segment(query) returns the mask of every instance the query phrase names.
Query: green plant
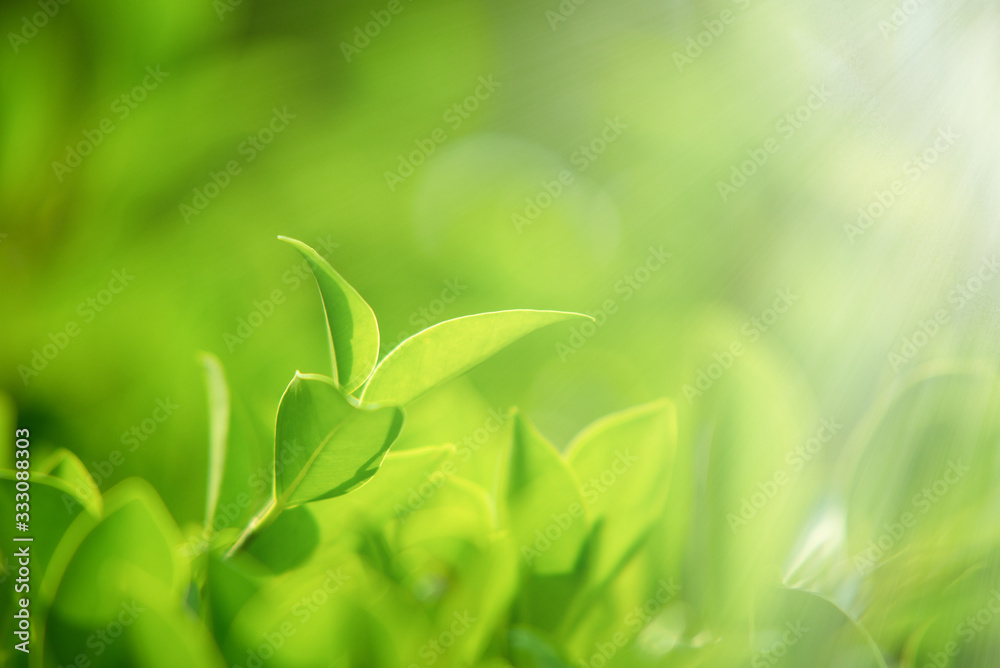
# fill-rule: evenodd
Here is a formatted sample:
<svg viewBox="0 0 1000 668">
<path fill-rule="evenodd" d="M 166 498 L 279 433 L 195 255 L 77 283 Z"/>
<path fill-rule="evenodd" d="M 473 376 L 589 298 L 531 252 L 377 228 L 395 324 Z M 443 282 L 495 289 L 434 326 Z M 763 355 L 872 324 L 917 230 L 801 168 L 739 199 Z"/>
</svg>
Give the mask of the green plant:
<svg viewBox="0 0 1000 668">
<path fill-rule="evenodd" d="M 446 321 L 409 337 L 377 363 L 380 336 L 375 314 L 355 290 L 313 249 L 297 240 L 281 237 L 300 251 L 313 269 L 325 309 L 331 359 L 331 376 L 296 373 L 282 397 L 276 419 L 274 461 L 284 463 L 274 476 L 273 494 L 228 551 L 231 556 L 255 532 L 268 525 L 286 509 L 348 493 L 367 482 L 375 474 L 403 426 L 404 406 L 430 389 L 469 370 L 514 341 L 539 328 L 565 320 L 587 316 L 565 312 L 521 310 L 479 314 Z M 211 518 L 218 502 L 229 442 L 226 436 L 228 402 L 220 365 L 214 358 L 206 357 L 212 395 L 213 425 L 206 520 Z"/>
<path fill-rule="evenodd" d="M 405 408 L 429 390 L 462 374 L 519 338 L 548 325 L 586 316 L 555 311 L 505 310 L 447 320 L 412 336 L 379 360 L 378 321 L 364 300 L 321 256 L 301 242 L 285 239 L 309 261 L 325 308 L 331 363 L 328 375 L 296 372 L 278 404 L 273 439 L 260 437 L 250 413 L 229 390 L 220 361 L 203 353 L 210 418 L 206 505 L 203 524 L 179 529 L 155 491 L 144 481 L 130 478 L 102 495 L 80 460 L 60 449 L 33 473 L 34 511 L 48 518 L 36 535 L 35 641 L 44 651 L 31 655 L 32 665 L 430 666 L 537 667 L 632 665 L 769 665 L 784 655 L 800 662 L 823 651 L 827 665 L 886 666 L 871 636 L 856 621 L 819 594 L 778 586 L 778 579 L 754 577 L 752 587 L 734 578 L 719 610 L 692 608 L 689 600 L 711 601 L 716 594 L 684 591 L 706 586 L 698 577 L 683 579 L 663 543 L 664 517 L 676 476 L 677 418 L 673 404 L 662 399 L 602 418 L 579 433 L 561 453 L 516 409 L 504 415 L 465 403 L 463 409 L 474 422 L 486 415 L 485 437 L 459 447 L 404 437 Z M 432 402 L 413 410 L 421 421 L 458 420 L 449 406 Z M 3 472 L 4 504 L 12 498 L 13 472 Z"/>
<path fill-rule="evenodd" d="M 655 503 L 621 523 L 603 523 L 616 512 L 631 513 L 662 495 L 654 489 L 669 469 L 674 439 L 673 407 L 662 401 L 604 420 L 582 434 L 565 459 L 519 414 L 493 417 L 510 425 L 503 460 L 496 459 L 492 491 L 456 473 L 456 448 L 450 445 L 411 448 L 389 453 L 404 426 L 404 407 L 430 389 L 464 373 L 511 343 L 541 327 L 584 316 L 565 312 L 520 310 L 478 314 L 442 322 L 407 339 L 378 362 L 379 336 L 375 315 L 357 292 L 308 245 L 283 237 L 306 258 L 313 270 L 326 314 L 331 361 L 329 376 L 296 372 L 281 399 L 276 420 L 270 481 L 264 486 L 247 474 L 267 456 L 229 391 L 221 364 L 213 355 L 203 354 L 210 409 L 209 463 L 204 526 L 191 528 L 185 541 L 153 489 L 140 480 L 126 480 L 102 496 L 80 460 L 61 449 L 34 473 L 35 504 L 60 521 L 47 522 L 38 538 L 36 567 L 44 574 L 38 595 L 42 619 L 35 633 L 51 662 L 158 662 L 168 657 L 182 665 L 214 665 L 223 655 L 235 663 L 246 646 L 248 666 L 257 661 L 251 627 L 274 610 L 297 615 L 302 626 L 320 609 L 307 595 L 295 605 L 250 613 L 262 592 L 316 575 L 308 564 L 339 564 L 335 576 L 327 566 L 316 597 L 354 578 L 339 571 L 352 565 L 402 584 L 409 578 L 396 553 L 401 532 L 416 543 L 451 534 L 448 540 L 423 555 L 440 568 L 461 570 L 460 604 L 432 591 L 432 579 L 411 583 L 420 594 L 411 603 L 435 601 L 457 617 L 474 618 L 449 656 L 433 643 L 409 648 L 429 661 L 467 662 L 483 655 L 533 654 L 543 644 L 530 625 L 554 631 L 581 610 L 571 591 L 604 586 L 629 558 L 656 513 Z M 124 616 L 128 609 L 128 643 L 101 634 L 99 652 L 65 640 Z M 375 649 L 347 634 L 331 647 L 351 665 L 382 665 Z M 593 496 L 583 494 L 578 477 L 606 471 L 635 481 Z M 514 602 L 519 571 L 537 587 Z M 497 634 L 510 613 L 523 624 L 507 638 Z M 421 489 L 420 509 L 400 510 L 416 489 Z M 648 458 L 646 467 L 632 469 L 633 450 Z M 183 611 L 197 608 L 204 623 L 196 623 Z M 496 457 L 485 447 L 466 458 Z M 407 643 L 394 636 L 401 662 Z M 622 451 L 620 436 L 639 439 Z M 342 602 L 329 606 L 328 614 L 342 613 Z M 441 515 L 440 522 L 425 523 L 426 514 Z M 247 522 L 239 532 L 231 525 L 238 518 Z"/>
</svg>

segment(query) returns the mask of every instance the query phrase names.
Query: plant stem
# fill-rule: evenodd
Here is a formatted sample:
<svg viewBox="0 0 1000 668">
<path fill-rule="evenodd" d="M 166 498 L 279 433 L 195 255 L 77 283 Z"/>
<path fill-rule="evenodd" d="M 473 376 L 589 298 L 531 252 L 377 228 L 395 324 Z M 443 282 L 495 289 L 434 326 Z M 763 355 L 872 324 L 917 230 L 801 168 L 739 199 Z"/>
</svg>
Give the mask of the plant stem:
<svg viewBox="0 0 1000 668">
<path fill-rule="evenodd" d="M 256 531 L 268 525 L 283 509 L 272 496 L 268 502 L 248 523 L 236 541 L 225 554 L 223 558 L 227 559 L 237 552 Z"/>
</svg>

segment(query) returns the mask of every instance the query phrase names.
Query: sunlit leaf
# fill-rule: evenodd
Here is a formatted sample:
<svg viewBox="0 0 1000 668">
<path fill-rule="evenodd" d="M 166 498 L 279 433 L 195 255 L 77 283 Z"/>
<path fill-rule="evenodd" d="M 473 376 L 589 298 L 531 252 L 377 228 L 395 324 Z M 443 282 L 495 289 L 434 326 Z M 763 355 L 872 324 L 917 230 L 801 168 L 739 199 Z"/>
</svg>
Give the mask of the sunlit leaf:
<svg viewBox="0 0 1000 668">
<path fill-rule="evenodd" d="M 466 316 L 439 323 L 407 339 L 391 352 L 379 363 L 363 393 L 363 401 L 367 403 L 391 403 L 406 404 L 430 389 L 471 369 L 513 342 L 538 329 L 561 321 L 588 317 L 580 314 L 554 311 L 510 310 Z"/>
<path fill-rule="evenodd" d="M 452 445 L 422 447 L 403 451 L 394 450 L 387 454 L 376 476 L 369 482 L 350 494 L 319 502 L 314 509 L 321 526 L 328 526 L 332 530 L 342 529 L 345 522 L 357 516 L 374 523 L 383 522 L 395 517 L 401 519 L 422 508 L 440 489 L 444 482 L 455 472 L 455 464 L 446 460 L 455 450 Z"/>
<path fill-rule="evenodd" d="M 585 505 L 576 476 L 555 448 L 521 414 L 515 413 L 513 420 L 505 496 L 510 525 L 519 551 L 526 566 L 540 574 L 561 573 L 573 570 L 587 536 L 588 528 Z"/>
<path fill-rule="evenodd" d="M 206 526 L 210 526 L 214 518 L 219 496 L 225 465 L 229 434 L 230 412 L 229 390 L 221 363 L 214 355 L 202 353 L 200 357 L 204 369 L 208 397 L 209 417 L 209 451 L 205 519 Z"/>
<path fill-rule="evenodd" d="M 78 517 L 67 533 L 69 540 L 82 535 L 73 546 L 65 540 L 59 546 L 61 557 L 53 559 L 52 566 L 46 574 L 41 587 L 43 596 L 55 591 L 53 608 L 64 620 L 83 624 L 113 616 L 124 600 L 132 596 L 132 589 L 150 580 L 179 597 L 189 578 L 188 566 L 176 554 L 182 538 L 169 513 L 156 493 L 146 482 L 129 478 L 108 492 L 105 499 L 105 516 L 97 523 L 82 516 Z"/>
<path fill-rule="evenodd" d="M 594 567 L 597 581 L 607 577 L 646 533 L 654 520 L 659 517 L 668 491 L 676 440 L 676 418 L 673 406 L 669 401 L 661 400 L 606 417 L 589 426 L 574 439 L 569 448 L 568 461 L 580 480 L 583 499 L 594 522 L 603 522 Z"/>
<path fill-rule="evenodd" d="M 0 525 L 0 553 L 3 559 L 3 569 L 9 578 L 17 571 L 17 560 L 12 557 L 13 553 L 25 544 L 14 542 L 15 538 L 32 537 L 30 547 L 34 572 L 38 574 L 46 573 L 58 545 L 73 522 L 81 513 L 85 514 L 90 522 L 95 522 L 100 504 L 99 496 L 96 502 L 89 496 L 90 490 L 84 490 L 61 478 L 41 473 L 32 473 L 30 484 L 30 519 L 27 523 L 28 531 L 17 531 L 14 519 L 17 489 L 14 471 L 0 471 L 0 512 L 10 520 Z"/>
<path fill-rule="evenodd" d="M 67 483 L 73 490 L 73 496 L 81 502 L 92 515 L 99 516 L 103 513 L 103 504 L 101 494 L 98 486 L 81 460 L 72 452 L 64 448 L 60 448 L 52 454 L 40 468 L 40 473 L 46 473 Z"/>
<path fill-rule="evenodd" d="M 401 408 L 391 406 L 372 408 L 360 407 L 327 377 L 297 372 L 282 397 L 277 416 L 275 448 L 276 492 L 279 508 L 345 494 L 367 482 L 377 471 L 386 453 L 402 427 L 404 414 Z"/>
<path fill-rule="evenodd" d="M 263 431 L 238 398 L 230 393 L 223 368 L 216 357 L 203 352 L 201 359 L 205 372 L 209 409 L 209 461 L 204 528 L 191 544 L 194 552 L 200 552 L 208 546 L 219 531 L 234 527 L 242 527 L 272 494 L 274 466 L 270 435 L 264 436 Z"/>
<path fill-rule="evenodd" d="M 318 252 L 300 241 L 286 237 L 278 237 L 298 249 L 308 262 L 318 285 L 325 310 L 333 368 L 333 379 L 349 393 L 361 385 L 370 375 L 378 358 L 379 346 L 379 332 L 376 318 L 371 308 L 350 284 L 340 276 Z"/>
</svg>

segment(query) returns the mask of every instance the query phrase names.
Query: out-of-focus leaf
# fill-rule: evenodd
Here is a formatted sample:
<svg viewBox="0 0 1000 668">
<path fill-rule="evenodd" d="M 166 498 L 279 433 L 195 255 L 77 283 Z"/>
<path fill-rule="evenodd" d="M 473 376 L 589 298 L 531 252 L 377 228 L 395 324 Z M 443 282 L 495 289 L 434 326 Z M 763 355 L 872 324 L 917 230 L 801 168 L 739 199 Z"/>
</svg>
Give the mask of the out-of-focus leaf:
<svg viewBox="0 0 1000 668">
<path fill-rule="evenodd" d="M 375 524 L 386 521 L 393 517 L 401 519 L 425 506 L 454 472 L 456 466 L 447 459 L 455 450 L 454 445 L 420 447 L 403 451 L 394 450 L 387 454 L 376 476 L 367 483 L 350 494 L 318 502 L 314 509 L 319 524 L 333 531 L 340 530 L 354 517 L 361 517 Z"/>
<path fill-rule="evenodd" d="M 103 501 L 98 486 L 81 460 L 72 452 L 64 448 L 60 448 L 52 454 L 40 468 L 39 472 L 48 474 L 65 482 L 73 488 L 73 496 L 81 502 L 92 515 L 99 517 L 103 511 Z"/>
<path fill-rule="evenodd" d="M 580 480 L 582 496 L 593 522 L 603 522 L 593 567 L 595 580 L 600 581 L 609 576 L 644 535 L 660 513 L 668 492 L 676 441 L 676 415 L 672 403 L 662 400 L 620 412 L 597 421 L 581 432 L 569 446 L 568 462 Z"/>
<path fill-rule="evenodd" d="M 1000 386 L 995 375 L 981 369 L 943 368 L 933 365 L 917 370 L 914 381 L 886 397 L 883 410 L 875 410 L 866 420 L 869 429 L 858 429 L 851 442 L 856 457 L 846 458 L 842 476 L 847 507 L 848 550 L 855 572 L 864 576 L 908 546 L 919 546 L 922 540 L 932 544 L 946 541 L 956 551 L 976 542 L 981 534 L 955 521 L 964 512 L 982 513 L 982 523 L 989 524 L 994 516 L 993 506 L 981 501 L 996 493 L 995 472 L 1000 464 L 995 443 L 1000 436 Z"/>
<path fill-rule="evenodd" d="M 456 521 L 458 514 L 452 502 L 447 502 L 430 509 L 416 512 L 402 526 L 397 563 L 406 574 L 402 585 L 426 607 L 433 609 L 438 620 L 454 621 L 461 629 L 448 653 L 455 659 L 450 665 L 471 665 L 494 639 L 496 630 L 505 624 L 518 583 L 518 555 L 508 533 L 494 534 L 483 537 L 475 536 L 476 527 Z M 458 501 L 464 487 L 460 479 L 441 494 L 454 494 Z M 469 493 L 467 505 L 474 505 L 475 490 L 465 487 Z M 485 520 L 480 519 L 480 532 Z"/>
<path fill-rule="evenodd" d="M 379 332 L 376 318 L 371 308 L 350 284 L 340 276 L 318 252 L 300 241 L 281 236 L 279 238 L 295 247 L 307 260 L 315 277 L 325 309 L 334 379 L 349 394 L 367 380 L 378 358 L 379 346 Z"/>
<path fill-rule="evenodd" d="M 404 413 L 401 408 L 392 406 L 373 408 L 361 408 L 328 377 L 297 373 L 282 396 L 277 415 L 275 449 L 276 491 L 279 508 L 345 494 L 368 481 L 377 471 L 384 457 L 403 425 Z"/>
<path fill-rule="evenodd" d="M 755 616 L 755 629 L 752 639 L 752 655 L 749 665 L 776 665 L 779 660 L 785 665 L 792 666 L 809 665 L 818 668 L 887 668 L 881 652 L 866 630 L 842 610 L 820 594 L 802 590 L 779 588 L 760 605 L 762 611 Z"/>
<path fill-rule="evenodd" d="M 225 644 L 232 622 L 243 607 L 259 590 L 267 573 L 253 559 L 240 554 L 231 559 L 222 559 L 218 554 L 210 554 L 207 559 L 205 584 L 202 593 L 208 608 L 206 618 L 210 623 L 213 634 L 221 646 Z"/>
<path fill-rule="evenodd" d="M 209 402 L 209 416 L 210 432 L 208 484 L 204 530 L 191 540 L 196 552 L 204 550 L 214 541 L 218 532 L 230 528 L 244 526 L 254 513 L 271 498 L 273 490 L 274 463 L 271 437 L 252 417 L 238 397 L 231 395 L 221 363 L 214 356 L 203 353 L 201 358 L 205 371 Z"/>
<path fill-rule="evenodd" d="M 508 637 L 511 654 L 515 664 L 520 668 L 569 668 L 570 663 L 562 657 L 552 641 L 545 638 L 540 631 L 526 626 L 517 626 L 509 630 Z"/>
<path fill-rule="evenodd" d="M 82 625 L 113 616 L 124 601 L 133 595 L 133 589 L 151 581 L 179 598 L 189 579 L 189 565 L 178 558 L 177 549 L 181 541 L 180 532 L 156 492 L 145 481 L 130 479 L 121 483 L 108 492 L 105 499 L 105 517 L 95 524 L 89 517 L 80 516 L 74 521 L 43 579 L 41 590 L 43 596 L 53 596 L 53 611 L 66 621 Z"/>
<path fill-rule="evenodd" d="M 202 538 L 210 538 L 225 529 L 244 526 L 257 510 L 273 497 L 275 464 L 272 432 L 257 421 L 237 396 L 230 395 L 230 416 L 226 454 L 218 499 L 211 522 L 205 529 Z"/>
<path fill-rule="evenodd" d="M 138 668 L 174 668 L 178 666 L 189 666 L 193 668 L 224 668 L 226 664 L 207 629 L 177 606 L 157 608 L 147 604 L 148 608 L 137 619 L 133 629 L 129 629 L 133 646 L 134 665 Z"/>
<path fill-rule="evenodd" d="M 422 331 L 405 340 L 379 363 L 363 393 L 363 401 L 367 403 L 391 403 L 406 404 L 430 389 L 471 369 L 513 342 L 538 329 L 554 323 L 577 318 L 589 318 L 580 314 L 556 311 L 510 310 L 466 316 L 445 321 Z"/>
<path fill-rule="evenodd" d="M 17 495 L 15 471 L 0 471 L 0 515 L 10 519 L 0 524 L 0 582 L 3 588 L 0 597 L 0 631 L 12 639 L 17 622 L 13 612 L 19 608 L 18 600 L 28 595 L 31 601 L 31 611 L 36 639 L 44 636 L 45 618 L 51 597 L 39 586 L 53 562 L 60 564 L 60 554 L 70 553 L 77 543 L 66 535 L 76 519 L 82 517 L 87 525 L 93 525 L 97 520 L 95 506 L 100 506 L 100 499 L 86 498 L 81 495 L 82 486 L 72 485 L 63 479 L 36 471 L 32 471 L 29 491 L 30 515 L 27 532 L 18 531 L 15 524 Z M 16 554 L 22 547 L 30 550 L 30 591 L 18 592 L 15 586 L 21 558 Z M 18 661 L 27 658 L 11 646 L 0 651 L 0 664 L 15 666 L 27 665 Z M 69 452 L 65 456 L 58 453 L 43 466 L 59 465 L 56 462 L 76 460 Z M 4 652 L 10 652 L 15 659 L 8 660 Z M 14 540 L 26 537 L 32 538 L 31 542 Z"/>
<path fill-rule="evenodd" d="M 229 390 L 221 363 L 214 355 L 202 353 L 200 358 L 205 371 L 205 378 L 208 398 L 209 418 L 209 450 L 205 518 L 205 527 L 211 527 L 214 518 L 225 468 L 229 435 L 230 411 Z"/>
<path fill-rule="evenodd" d="M 85 622 L 69 620 L 57 614 L 49 615 L 45 638 L 45 664 L 72 666 L 85 665 L 95 668 L 126 666 L 138 668 L 165 668 L 169 666 L 191 666 L 195 668 L 223 668 L 222 657 L 208 631 L 184 606 L 170 588 L 154 578 L 136 577 L 130 581 L 128 593 L 110 613 Z"/>
<path fill-rule="evenodd" d="M 33 471 L 30 482 L 30 498 L 31 518 L 28 523 L 29 530 L 21 533 L 15 529 L 16 478 L 14 471 L 0 471 L 0 514 L 10 519 L 0 525 L 0 554 L 2 554 L 4 571 L 11 578 L 17 570 L 17 560 L 11 555 L 24 544 L 30 547 L 34 582 L 40 582 L 40 574 L 46 573 L 57 547 L 74 520 L 83 512 L 91 523 L 97 519 L 96 508 L 99 504 L 81 494 L 77 487 L 60 478 Z M 16 543 L 12 539 L 27 536 L 33 539 L 30 543 Z"/>
<path fill-rule="evenodd" d="M 469 665 L 482 655 L 492 640 L 497 629 L 507 624 L 510 607 L 518 585 L 518 555 L 508 533 L 496 536 L 482 549 L 461 562 L 460 567 L 453 572 L 453 579 L 438 608 L 440 615 L 457 620 L 470 616 L 474 621 L 456 644 L 455 652 L 464 658 L 462 664 Z"/>
<path fill-rule="evenodd" d="M 782 569 L 798 541 L 819 491 L 826 471 L 822 461 L 834 453 L 841 431 L 830 422 L 836 415 L 818 415 L 812 393 L 794 364 L 779 352 L 763 345 L 748 350 L 704 394 L 682 402 L 678 424 L 685 424 L 685 447 L 691 448 L 689 469 L 695 478 L 690 516 L 669 519 L 686 523 L 684 570 L 705 586 L 686 590 L 686 598 L 700 608 L 711 626 L 737 626 L 753 600 L 779 584 Z M 734 332 L 739 333 L 739 320 L 731 315 L 711 317 L 698 334 L 706 338 L 709 350 L 729 345 Z M 797 455 L 808 445 L 815 446 L 806 459 Z M 822 433 L 823 441 L 808 441 Z"/>
<path fill-rule="evenodd" d="M 432 551 L 443 560 L 457 565 L 463 545 L 467 543 L 483 548 L 489 544 L 496 529 L 494 503 L 485 489 L 473 482 L 457 477 L 452 477 L 443 481 L 439 489 L 426 498 L 424 507 L 403 518 L 397 532 L 397 542 L 400 549 L 405 550 L 415 545 L 437 543 Z"/>
<path fill-rule="evenodd" d="M 525 562 L 535 573 L 544 574 L 566 573 L 573 570 L 588 533 L 586 507 L 575 475 L 554 447 L 520 413 L 515 413 L 512 422 L 512 430 L 505 493 L 510 526 L 517 546 Z"/>
<path fill-rule="evenodd" d="M 277 574 L 290 570 L 304 563 L 312 554 L 319 542 L 319 529 L 310 508 L 299 506 L 280 513 L 273 522 L 262 528 L 248 545 L 246 551 L 253 556 L 271 572 Z"/>
<path fill-rule="evenodd" d="M 268 637 L 282 640 L 269 645 L 274 654 L 265 665 L 286 666 L 370 666 L 374 668 L 406 666 L 418 660 L 417 647 L 431 636 L 425 620 L 395 586 L 365 568 L 354 554 L 332 551 L 325 555 L 323 562 L 287 574 L 279 579 L 270 579 L 242 608 L 233 620 L 230 633 L 223 648 L 230 665 L 254 665 L 251 655 Z"/>
</svg>

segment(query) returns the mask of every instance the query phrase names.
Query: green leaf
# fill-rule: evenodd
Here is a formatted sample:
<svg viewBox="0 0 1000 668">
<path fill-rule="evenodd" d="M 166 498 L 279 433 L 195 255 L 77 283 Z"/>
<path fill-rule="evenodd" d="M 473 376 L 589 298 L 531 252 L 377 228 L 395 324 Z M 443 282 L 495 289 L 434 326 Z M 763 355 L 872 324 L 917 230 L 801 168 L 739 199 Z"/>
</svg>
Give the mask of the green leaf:
<svg viewBox="0 0 1000 668">
<path fill-rule="evenodd" d="M 103 512 L 103 504 L 99 488 L 82 461 L 72 452 L 64 448 L 60 448 L 48 457 L 39 470 L 40 473 L 46 473 L 67 483 L 73 490 L 73 497 L 85 507 L 88 512 L 98 518 Z"/>
<path fill-rule="evenodd" d="M 328 377 L 297 373 L 282 396 L 277 415 L 275 457 L 277 507 L 281 508 L 344 494 L 367 482 L 377 471 L 387 451 L 398 435 L 404 420 L 404 411 L 398 407 L 360 407 Z"/>
<path fill-rule="evenodd" d="M 355 553 L 332 551 L 324 556 L 324 563 L 290 572 L 280 578 L 269 578 L 261 588 L 241 609 L 233 620 L 226 642 L 222 645 L 230 666 L 258 666 L 257 659 L 248 660 L 248 650 L 255 650 L 270 638 L 282 638 L 283 642 L 266 645 L 274 653 L 261 666 L 296 666 L 350 668 L 357 666 L 384 668 L 409 665 L 418 658 L 417 648 L 430 637 L 430 629 L 422 610 L 412 605 L 412 596 L 406 596 L 392 583 L 381 581 L 363 566 Z M 434 665 L 453 665 L 450 661 Z"/>
<path fill-rule="evenodd" d="M 209 453 L 206 500 L 205 525 L 211 526 L 217 505 L 224 472 L 229 434 L 230 412 L 230 401 L 228 388 L 223 368 L 217 357 L 208 353 L 201 353 L 200 358 L 204 367 L 209 409 Z"/>
<path fill-rule="evenodd" d="M 376 318 L 371 308 L 350 284 L 316 251 L 302 242 L 288 237 L 277 237 L 297 248 L 309 263 L 318 286 L 326 315 L 333 370 L 333 379 L 348 393 L 352 392 L 368 379 L 378 358 L 379 348 L 379 332 Z"/>
<path fill-rule="evenodd" d="M 62 545 L 68 542 L 74 550 L 77 542 L 67 539 L 67 534 L 77 518 L 83 516 L 89 525 L 97 522 L 96 513 L 100 505 L 100 496 L 93 498 L 87 490 L 60 478 L 37 471 L 32 471 L 29 491 L 31 515 L 28 532 L 18 531 L 15 524 L 16 471 L 1 470 L 0 475 L 0 516 L 10 519 L 0 524 L 0 581 L 3 585 L 0 601 L 0 632 L 12 638 L 18 622 L 13 613 L 19 606 L 18 599 L 25 597 L 25 592 L 16 592 L 15 585 L 20 565 L 17 553 L 21 547 L 30 549 L 31 569 L 30 591 L 34 638 L 38 639 L 44 635 L 45 619 L 50 597 L 39 590 L 39 583 L 48 572 L 53 561 L 61 562 L 59 555 L 67 551 Z M 11 646 L 7 655 L 0 649 L 0 665 L 21 666 L 28 663 L 10 659 L 11 655 L 25 657 Z M 62 461 L 79 461 L 70 453 L 61 450 L 42 465 L 54 465 Z M 17 538 L 31 537 L 31 542 L 14 542 Z"/>
<path fill-rule="evenodd" d="M 881 651 L 869 633 L 847 613 L 826 597 L 811 591 L 783 588 L 779 589 L 762 602 L 760 611 L 755 614 L 755 629 L 752 636 L 754 656 L 750 659 L 752 665 L 763 664 L 765 660 L 782 656 L 782 665 L 794 666 L 807 665 L 819 668 L 839 668 L 846 665 L 855 668 L 886 668 L 886 663 Z"/>
<path fill-rule="evenodd" d="M 577 313 L 529 310 L 510 310 L 466 316 L 439 323 L 408 338 L 384 358 L 375 370 L 363 394 L 363 401 L 367 403 L 391 403 L 406 404 L 430 389 L 471 369 L 513 342 L 534 331 L 551 324 L 571 319 L 589 317 Z"/>
<path fill-rule="evenodd" d="M 203 601 L 207 603 L 207 611 L 206 618 L 210 621 L 212 632 L 221 646 L 227 637 L 233 620 L 246 603 L 257 593 L 262 585 L 266 571 L 251 558 L 225 560 L 217 554 L 209 554 L 207 558 L 205 581 L 202 592 Z"/>
<path fill-rule="evenodd" d="M 487 491 L 475 483 L 456 476 L 445 478 L 436 490 L 430 492 L 420 509 L 404 517 L 396 535 L 397 547 L 402 551 L 421 543 L 425 545 L 436 544 L 431 550 L 441 559 L 457 566 L 459 561 L 464 558 L 466 547 L 470 544 L 485 546 L 489 544 L 496 529 L 492 500 Z"/>
<path fill-rule="evenodd" d="M 560 653 L 554 641 L 546 637 L 543 631 L 524 625 L 511 628 L 508 632 L 508 638 L 511 654 L 517 666 L 525 668 L 569 668 L 570 664 Z"/>
<path fill-rule="evenodd" d="M 454 472 L 456 464 L 445 461 L 456 449 L 451 445 L 420 447 L 403 451 L 394 450 L 386 455 L 377 475 L 367 484 L 348 495 L 325 501 L 315 508 L 316 517 L 322 528 L 332 535 L 342 531 L 345 525 L 356 518 L 363 518 L 373 524 L 389 521 L 393 517 L 401 519 L 424 506 Z"/>
<path fill-rule="evenodd" d="M 311 557 L 319 542 L 319 528 L 312 512 L 304 505 L 281 512 L 273 522 L 260 530 L 246 548 L 246 553 L 252 556 L 272 573 L 280 574 L 298 567 Z"/>
<path fill-rule="evenodd" d="M 84 623 L 70 621 L 56 613 L 48 616 L 45 632 L 44 665 L 75 666 L 128 666 L 132 668 L 166 668 L 176 666 L 195 668 L 224 668 L 225 664 L 206 626 L 198 620 L 170 588 L 155 579 L 137 577 L 130 580 L 128 593 L 110 615 Z"/>
<path fill-rule="evenodd" d="M 33 567 L 37 573 L 47 573 L 48 565 L 64 535 L 76 518 L 84 511 L 91 522 L 96 521 L 100 505 L 100 497 L 95 501 L 88 492 L 61 478 L 32 471 L 30 493 L 31 515 L 28 532 L 16 532 L 14 520 L 15 515 L 16 475 L 14 471 L 0 471 L 0 513 L 9 520 L 0 525 L 0 561 L 7 569 L 8 577 L 17 571 L 17 560 L 11 555 L 24 543 L 14 543 L 13 538 L 28 536 L 32 537 L 31 548 Z"/>
<path fill-rule="evenodd" d="M 225 668 L 226 664 L 207 628 L 181 606 L 170 601 L 160 601 L 145 597 L 144 606 L 131 627 L 127 628 L 126 633 L 131 641 L 132 653 L 129 664 L 141 668 L 172 668 L 179 666 L 194 668 Z"/>
<path fill-rule="evenodd" d="M 109 491 L 105 500 L 106 516 L 98 523 L 86 515 L 80 514 L 69 529 L 42 581 L 41 590 L 43 597 L 55 592 L 53 607 L 62 619 L 85 626 L 96 621 L 110 619 L 130 596 L 133 589 L 153 583 L 169 591 L 177 601 L 189 580 L 188 564 L 178 557 L 177 548 L 181 541 L 180 532 L 160 498 L 148 483 L 137 479 L 127 479 Z"/>
<path fill-rule="evenodd" d="M 507 508 L 509 521 L 516 545 L 523 560 L 535 573 L 544 574 L 566 573 L 573 570 L 588 533 L 585 504 L 575 475 L 555 448 L 519 413 L 514 413 L 506 491 Z"/>
<path fill-rule="evenodd" d="M 665 399 L 610 415 L 597 421 L 578 434 L 569 447 L 568 461 L 580 480 L 582 494 L 592 520 L 603 524 L 598 543 L 594 578 L 599 581 L 610 576 L 648 531 L 652 523 L 659 517 L 668 492 L 676 443 L 676 417 L 673 404 Z"/>
<path fill-rule="evenodd" d="M 259 508 L 273 498 L 273 436 L 250 414 L 238 397 L 230 394 L 223 369 L 218 359 L 204 352 L 200 358 L 205 370 L 209 409 L 209 469 L 207 479 L 206 512 L 203 530 L 197 535 L 191 535 L 190 547 L 199 552 L 209 546 L 218 532 L 231 527 L 243 526 Z"/>
</svg>

